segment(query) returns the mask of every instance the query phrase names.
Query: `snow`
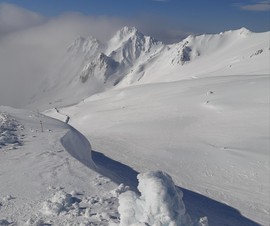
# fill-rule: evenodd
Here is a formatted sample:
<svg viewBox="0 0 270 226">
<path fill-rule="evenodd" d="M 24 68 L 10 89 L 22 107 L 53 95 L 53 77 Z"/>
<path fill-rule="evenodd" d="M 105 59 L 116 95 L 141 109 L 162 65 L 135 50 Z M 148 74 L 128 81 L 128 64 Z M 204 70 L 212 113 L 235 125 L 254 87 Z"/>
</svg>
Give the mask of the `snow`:
<svg viewBox="0 0 270 226">
<path fill-rule="evenodd" d="M 23 136 L 19 137 L 16 132 L 18 130 L 22 130 L 24 129 L 22 125 L 21 125 L 14 119 L 9 116 L 10 115 L 2 114 L 4 115 L 0 115 L 0 149 L 2 146 L 6 148 L 15 149 L 19 146 L 23 144 L 22 143 Z"/>
<path fill-rule="evenodd" d="M 23 110 L 14 109 L 7 107 L 0 107 L 1 122 L 0 120 L 1 131 L 11 131 L 14 137 L 23 138 L 18 146 L 16 140 L 7 139 L 0 150 L 0 161 L 1 171 L 0 178 L 1 182 L 0 191 L 0 219 L 1 225 L 42 225 L 46 224 L 59 225 L 79 225 L 82 223 L 91 221 L 98 225 L 108 225 L 109 221 L 114 220 L 110 217 L 117 219 L 117 198 L 113 195 L 113 191 L 118 187 L 112 181 L 102 176 L 85 166 L 67 152 L 65 148 L 69 143 L 65 141 L 65 137 L 69 137 L 74 143 L 68 147 L 68 151 L 76 157 L 86 156 L 91 160 L 91 149 L 88 143 L 83 136 L 71 127 L 64 123 L 59 121 L 34 112 Z M 108 215 L 108 218 L 100 217 L 105 210 Z M 77 144 L 76 153 L 83 153 L 77 156 L 72 152 Z M 41 131 L 40 122 L 43 121 L 43 132 Z M 16 149 L 8 147 L 16 143 Z"/>
<path fill-rule="evenodd" d="M 184 204 L 182 200 L 183 195 L 182 191 L 178 190 L 175 186 L 170 176 L 165 173 L 158 171 L 138 175 L 139 184 L 138 188 L 142 196 L 137 197 L 136 193 L 131 191 L 123 193 L 119 197 L 120 226 L 141 225 L 158 225 L 163 226 L 168 225 L 172 226 L 175 225 L 179 226 L 183 225 L 187 226 L 192 224 L 190 218 L 186 212 Z"/>
<path fill-rule="evenodd" d="M 268 99 L 269 93 L 269 75 L 239 75 L 237 76 L 217 76 L 166 83 L 147 84 L 109 91 L 92 96 L 77 105 L 61 109 L 70 117 L 70 123 L 89 138 L 93 149 L 103 153 L 110 158 L 129 166 L 138 172 L 146 172 L 150 170 L 161 170 L 170 174 L 177 185 L 190 195 L 185 203 L 191 205 L 191 209 L 197 209 L 191 213 L 192 219 L 206 216 L 212 225 L 253 225 L 247 218 L 266 226 L 269 219 L 269 201 L 270 188 L 269 173 L 269 115 Z M 197 199 L 219 207 L 212 211 L 193 199 L 194 194 L 188 192 L 191 191 L 200 194 Z M 211 203 L 213 199 L 239 210 L 242 214 L 238 214 L 224 206 Z M 54 117 L 58 115 L 46 112 Z M 217 209 L 222 210 L 218 214 Z"/>
<path fill-rule="evenodd" d="M 135 28 L 125 27 L 116 33 L 108 43 L 102 43 L 93 37 L 79 37 L 68 49 L 61 62 L 57 62 L 55 67 L 48 69 L 48 74 L 39 88 L 35 87 L 33 99 L 26 105 L 23 99 L 15 101 L 36 111 L 23 110 L 0 106 L 0 225 L 153 225 L 223 226 L 228 225 L 246 226 L 268 225 L 270 220 L 269 109 L 269 32 L 255 33 L 243 28 L 218 34 L 191 36 L 176 44 L 166 45 L 142 34 Z M 41 115 L 37 109 L 42 109 Z"/>
<path fill-rule="evenodd" d="M 136 193 L 123 184 L 118 186 L 110 180 L 100 175 L 94 171 L 108 173 L 106 166 L 94 161 L 91 151 L 91 146 L 85 137 L 72 127 L 60 121 L 46 117 L 40 113 L 6 107 L 0 107 L 1 121 L 1 131 L 12 131 L 12 137 L 24 137 L 17 149 L 11 149 L 7 147 L 13 143 L 17 144 L 17 139 L 5 139 L 0 154 L 1 169 L 5 169 L 1 174 L 0 205 L 0 225 L 31 225 L 39 226 L 48 224 L 53 225 L 129 225 L 125 219 L 136 219 L 129 215 L 128 209 L 125 204 L 129 199 L 129 195 L 138 197 Z M 139 183 L 138 188 L 142 196 L 137 198 L 140 208 L 144 208 L 148 215 L 138 216 L 138 222 L 142 220 L 146 221 L 145 217 L 149 218 L 148 225 L 155 225 L 159 221 L 164 225 L 189 225 L 190 219 L 186 213 L 182 198 L 183 194 L 174 184 L 170 176 L 162 172 L 151 172 L 138 175 Z M 148 190 L 150 185 L 156 189 Z M 116 176 L 111 172 L 113 179 Z M 118 210 L 118 197 L 120 205 Z M 40 122 L 42 122 L 43 128 L 41 128 Z"/>
<path fill-rule="evenodd" d="M 177 44 L 166 45 L 148 36 L 144 35 L 135 28 L 124 27 L 115 34 L 107 43 L 103 43 L 93 37 L 81 37 L 75 40 L 63 55 L 62 61 L 56 63 L 55 67 L 49 70 L 48 75 L 45 76 L 38 90 L 36 90 L 31 101 L 26 104 L 33 108 L 38 105 L 44 110 L 52 107 L 58 107 L 75 104 L 94 94 L 117 88 L 123 88 L 132 85 L 144 84 L 162 82 L 169 82 L 195 78 L 214 76 L 268 74 L 270 69 L 268 61 L 269 59 L 269 32 L 259 33 L 254 33 L 243 28 L 218 34 L 211 34 L 196 36 L 190 36 Z"/>
</svg>

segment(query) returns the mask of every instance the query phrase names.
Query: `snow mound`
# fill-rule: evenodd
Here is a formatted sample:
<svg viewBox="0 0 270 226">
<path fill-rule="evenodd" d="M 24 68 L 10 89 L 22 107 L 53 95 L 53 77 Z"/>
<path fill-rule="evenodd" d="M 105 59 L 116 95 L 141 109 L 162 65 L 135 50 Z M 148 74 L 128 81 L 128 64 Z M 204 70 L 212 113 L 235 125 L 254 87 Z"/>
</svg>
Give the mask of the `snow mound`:
<svg viewBox="0 0 270 226">
<path fill-rule="evenodd" d="M 74 208 L 73 204 L 76 203 L 76 199 L 70 194 L 67 193 L 63 191 L 59 191 L 55 193 L 51 199 L 45 201 L 43 204 L 42 212 L 46 215 L 53 215 L 57 216 L 58 215 L 62 212 L 68 212 L 71 208 L 72 207 Z"/>
<path fill-rule="evenodd" d="M 0 226 L 7 226 L 12 224 L 10 223 L 6 220 L 0 220 Z"/>
<path fill-rule="evenodd" d="M 23 126 L 18 123 L 18 121 L 17 121 L 7 114 L 3 113 L 1 114 L 0 115 L 0 149 L 4 147 L 8 148 L 9 149 L 16 149 L 18 145 L 19 146 L 22 145 L 22 137 L 19 137 L 18 132 L 19 130 L 23 130 L 24 129 Z"/>
<path fill-rule="evenodd" d="M 120 226 L 141 226 L 145 225 L 158 226 L 182 226 L 193 225 L 189 216 L 186 211 L 184 203 L 182 199 L 183 195 L 182 191 L 175 186 L 171 177 L 166 173 L 159 171 L 153 171 L 140 174 L 138 176 L 139 183 L 138 188 L 141 194 L 139 198 L 135 192 L 129 191 L 122 193 L 119 197 Z M 199 223 L 196 225 L 204 225 Z"/>
</svg>

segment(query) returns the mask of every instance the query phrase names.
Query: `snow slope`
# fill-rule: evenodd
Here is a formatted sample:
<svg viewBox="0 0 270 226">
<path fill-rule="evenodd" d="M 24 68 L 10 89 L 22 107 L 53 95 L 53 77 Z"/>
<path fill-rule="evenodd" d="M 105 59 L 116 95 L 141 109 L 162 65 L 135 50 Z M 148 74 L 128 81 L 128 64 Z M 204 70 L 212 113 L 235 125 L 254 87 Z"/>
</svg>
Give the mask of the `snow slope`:
<svg viewBox="0 0 270 226">
<path fill-rule="evenodd" d="M 143 83 L 161 82 L 168 81 L 175 81 L 185 79 L 215 76 L 257 74 L 269 74 L 270 70 L 269 58 L 270 50 L 269 42 L 270 32 L 260 33 L 254 33 L 244 28 L 238 30 L 228 31 L 218 34 L 206 34 L 198 36 L 190 36 L 181 42 L 179 43 L 168 46 L 166 51 L 158 58 L 156 63 L 148 69 L 145 72 Z"/>
<path fill-rule="evenodd" d="M 198 209 L 194 211 L 192 216 L 207 216 L 211 225 L 258 225 L 254 222 L 267 226 L 269 221 L 269 196 L 270 192 L 269 169 L 269 86 L 269 75 L 237 75 L 233 76 L 216 76 L 165 83 L 147 84 L 109 91 L 92 96 L 86 99 L 78 105 L 62 108 L 61 111 L 70 116 L 70 123 L 77 128 L 90 139 L 94 150 L 101 152 L 113 159 L 129 166 L 140 172 L 151 170 L 162 170 L 168 172 L 173 178 L 178 186 L 187 189 L 184 197 L 188 196 L 186 202 L 193 206 L 197 205 Z M 221 206 L 212 209 L 213 203 L 203 206 L 205 196 L 239 210 L 244 216 L 254 221 L 253 223 Z M 189 191 L 196 192 L 203 196 L 195 200 Z M 53 110 L 45 113 L 57 118 L 58 113 Z"/>
</svg>

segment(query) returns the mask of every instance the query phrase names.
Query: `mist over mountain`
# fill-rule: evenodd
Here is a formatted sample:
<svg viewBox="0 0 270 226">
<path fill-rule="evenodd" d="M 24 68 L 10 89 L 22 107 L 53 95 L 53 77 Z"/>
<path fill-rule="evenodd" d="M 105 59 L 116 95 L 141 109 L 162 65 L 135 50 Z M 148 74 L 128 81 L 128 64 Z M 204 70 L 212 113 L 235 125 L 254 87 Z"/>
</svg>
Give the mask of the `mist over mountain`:
<svg viewBox="0 0 270 226">
<path fill-rule="evenodd" d="M 34 106 L 36 100 L 41 101 L 46 106 L 62 106 L 77 103 L 89 96 L 110 89 L 155 82 L 166 82 L 186 79 L 199 78 L 212 75 L 219 76 L 238 74 L 267 74 L 268 70 L 267 57 L 269 50 L 267 39 L 269 32 L 263 33 L 254 33 L 244 28 L 232 31 L 227 31 L 223 33 L 202 35 L 196 36 L 192 35 L 178 43 L 167 45 L 150 37 L 143 34 L 134 27 L 124 27 L 115 33 L 108 42 L 102 42 L 92 36 L 82 37 L 77 38 L 67 49 L 63 54 L 61 59 L 50 69 L 40 85 L 38 90 L 33 100 L 27 103 Z"/>
</svg>

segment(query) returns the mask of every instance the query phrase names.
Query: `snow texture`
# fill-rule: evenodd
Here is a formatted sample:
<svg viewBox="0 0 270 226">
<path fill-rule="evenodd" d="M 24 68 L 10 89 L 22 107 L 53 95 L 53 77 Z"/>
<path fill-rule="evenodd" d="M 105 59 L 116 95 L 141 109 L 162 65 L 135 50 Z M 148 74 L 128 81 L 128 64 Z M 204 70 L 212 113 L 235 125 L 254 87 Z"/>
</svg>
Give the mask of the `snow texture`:
<svg viewBox="0 0 270 226">
<path fill-rule="evenodd" d="M 2 116 L 0 113 L 0 148 L 11 149 L 16 149 L 17 147 L 22 145 L 23 135 L 19 136 L 17 131 L 21 131 L 25 128 L 17 121 L 7 114 L 3 113 Z"/>
</svg>

